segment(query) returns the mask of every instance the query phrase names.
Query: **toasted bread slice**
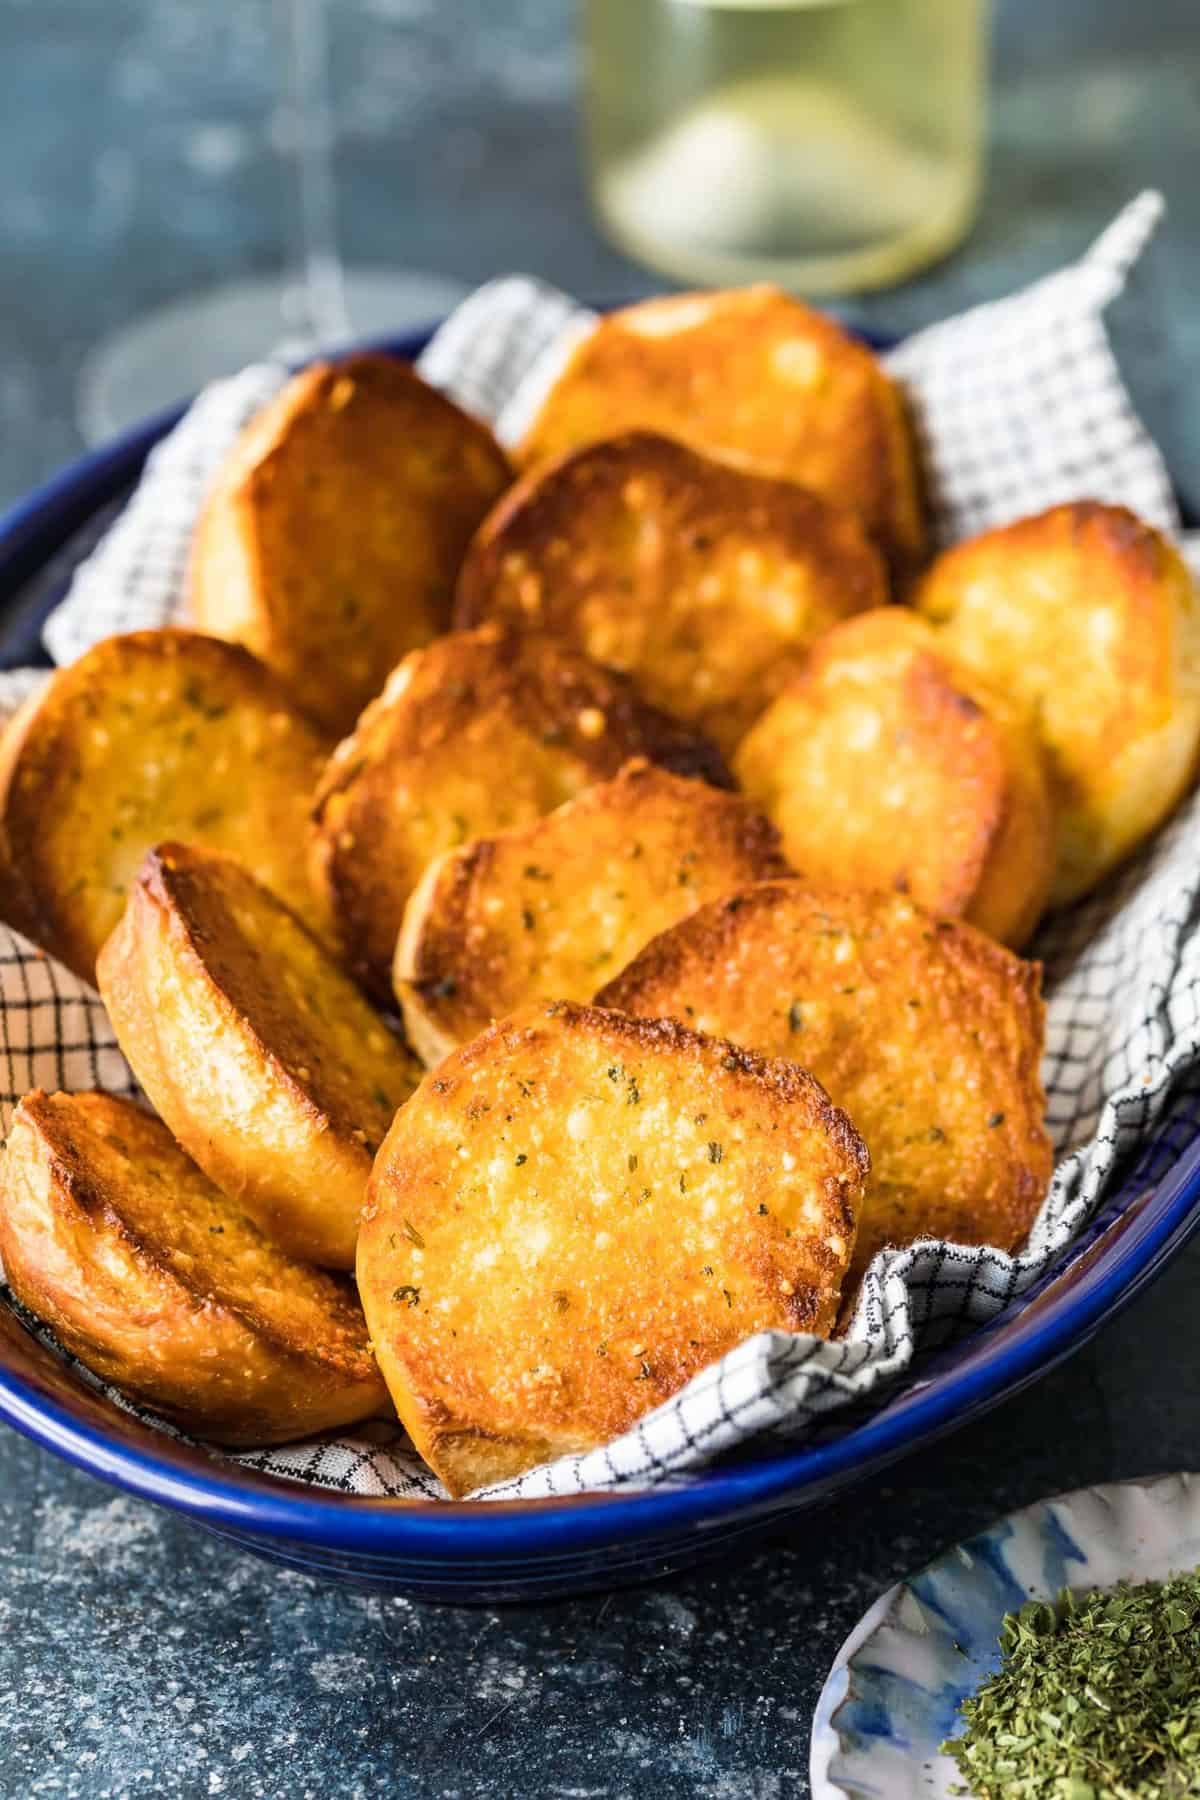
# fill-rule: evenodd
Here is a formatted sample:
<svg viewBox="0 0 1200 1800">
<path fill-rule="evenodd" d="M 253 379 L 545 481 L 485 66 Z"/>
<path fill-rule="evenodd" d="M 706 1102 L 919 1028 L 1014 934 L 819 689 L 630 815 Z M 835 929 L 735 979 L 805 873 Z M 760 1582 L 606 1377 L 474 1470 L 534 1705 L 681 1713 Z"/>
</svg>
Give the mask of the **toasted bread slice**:
<svg viewBox="0 0 1200 1800">
<path fill-rule="evenodd" d="M 929 1236 L 1012 1249 L 1025 1237 L 1044 1196 L 1053 1166 L 1039 1075 L 1044 1024 L 1039 965 L 1022 961 L 968 925 L 934 917 L 904 896 L 833 891 L 792 881 L 763 884 L 699 911 L 654 941 L 598 997 L 598 1003 L 642 1017 L 674 1016 L 699 1031 L 718 1033 L 767 1055 L 786 1055 L 804 1064 L 851 1117 L 870 1150 L 871 1171 L 861 1216 L 854 1270 L 861 1272 L 877 1249 Z"/>
<path fill-rule="evenodd" d="M 373 1157 L 390 1120 L 420 1078 L 415 1064 L 351 981 L 299 919 L 230 859 L 191 847 L 167 844 L 147 855 L 123 915 L 99 959 L 99 984 L 117 1039 L 143 1088 L 179 1142 L 222 1190 L 235 1195 L 268 1236 L 292 1255 L 335 1268 L 352 1268 L 361 1206 Z"/>
<path fill-rule="evenodd" d="M 90 1371 L 188 1432 L 222 1445 L 244 1446 L 282 1443 L 362 1420 L 386 1406 L 386 1392 L 373 1359 L 361 1310 L 349 1283 L 294 1261 L 269 1242 L 235 1202 L 218 1191 L 178 1147 L 164 1125 L 127 1100 L 101 1093 L 48 1095 L 36 1090 L 18 1105 L 0 1162 L 0 1254 L 12 1291 Z"/>
<path fill-rule="evenodd" d="M 472 531 L 511 478 L 507 460 L 489 432 L 395 358 L 373 353 L 307 367 L 250 424 L 213 485 L 197 529 L 191 571 L 191 611 L 202 628 L 246 644 L 279 672 L 301 704 L 333 731 L 346 731 L 402 655 L 447 629 L 455 576 Z"/>
<path fill-rule="evenodd" d="M 786 870 L 774 828 L 740 798 L 635 760 L 612 781 L 596 785 L 536 823 L 447 852 L 430 866 L 407 906 L 396 954 L 395 983 L 410 1042 L 429 1066 L 492 1021 L 533 1000 L 589 998 L 605 971 L 617 971 L 653 936 L 707 900 Z"/>
<path fill-rule="evenodd" d="M 810 1077 L 790 1062 L 766 1060 L 667 1023 L 642 1023 L 594 1008 L 558 1002 L 532 1006 L 489 1030 L 440 1066 L 398 1116 L 376 1160 L 358 1256 L 359 1287 L 380 1366 L 400 1415 L 420 1453 L 456 1496 L 559 1455 L 591 1449 L 619 1434 L 741 1340 L 763 1329 L 829 1333 L 851 1249 L 867 1160 L 855 1130 Z"/>
<path fill-rule="evenodd" d="M 736 766 L 744 791 L 777 823 L 791 865 L 823 883 L 903 891 L 938 913 L 965 918 L 1015 948 L 1029 938 L 1046 903 L 1056 855 L 1055 817 L 1045 759 L 1025 711 L 954 659 L 930 625 L 906 608 L 886 607 L 860 616 L 834 629 L 815 647 L 804 670 L 758 721 L 739 749 Z"/>
<path fill-rule="evenodd" d="M 1047 752 L 1059 803 L 1058 855 L 1052 902 L 1070 903 L 1093 887 L 1161 823 L 1193 781 L 1200 742 L 1200 602 L 1186 564 L 1161 535 L 1120 507 L 1081 502 L 1057 507 L 961 544 L 935 560 L 916 593 L 916 603 L 953 653 L 1028 708 Z"/>
<path fill-rule="evenodd" d="M 392 1002 L 392 965 L 405 902 L 427 865 L 440 853 L 473 838 L 532 822 L 596 781 L 614 776 L 627 758 L 642 755 L 676 772 L 731 787 L 731 776 L 710 742 L 639 700 L 628 681 L 542 634 L 490 626 L 449 635 L 407 657 L 331 759 L 318 791 L 315 806 L 315 875 L 334 918 L 347 964 L 382 1005 Z"/>
<path fill-rule="evenodd" d="M 176 834 L 230 852 L 318 928 L 325 918 L 311 887 L 306 852 L 306 821 L 314 788 L 328 750 L 328 742 L 296 708 L 276 677 L 244 649 L 198 633 L 166 629 L 107 638 L 51 678 L 14 718 L 0 743 L 0 914 L 88 981 L 94 981 L 96 954 L 120 916 L 129 886 L 149 845 Z"/>
<path fill-rule="evenodd" d="M 871 350 L 833 321 L 770 285 L 655 298 L 607 315 L 574 352 L 521 443 L 517 458 L 523 467 L 632 429 L 658 430 L 696 447 L 795 482 L 854 510 L 894 563 L 908 565 L 920 558 L 924 537 L 914 448 L 902 397 Z"/>
<path fill-rule="evenodd" d="M 727 753 L 801 664 L 806 647 L 837 621 L 887 599 L 884 564 L 853 513 L 790 482 L 739 469 L 649 432 L 636 432 L 576 451 L 527 475 L 498 503 L 477 532 L 460 573 L 456 599 L 457 623 L 471 625 L 492 617 L 551 629 L 606 664 L 627 671 L 649 700 L 706 730 Z"/>
</svg>

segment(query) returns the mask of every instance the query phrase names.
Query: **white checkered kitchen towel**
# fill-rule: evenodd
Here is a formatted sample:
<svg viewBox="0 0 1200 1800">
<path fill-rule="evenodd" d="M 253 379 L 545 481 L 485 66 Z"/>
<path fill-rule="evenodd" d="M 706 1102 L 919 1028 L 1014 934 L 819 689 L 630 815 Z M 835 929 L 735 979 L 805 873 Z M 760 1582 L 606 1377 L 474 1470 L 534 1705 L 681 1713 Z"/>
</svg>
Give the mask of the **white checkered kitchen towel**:
<svg viewBox="0 0 1200 1800">
<path fill-rule="evenodd" d="M 1093 1216 L 1123 1160 L 1156 1126 L 1185 1141 L 1200 1110 L 1200 798 L 1191 800 L 1143 855 L 1092 901 L 1048 927 L 1037 947 L 1046 962 L 1049 1012 L 1044 1074 L 1060 1163 L 1026 1248 L 1019 1256 L 930 1242 L 875 1257 L 848 1339 L 835 1343 L 771 1332 L 750 1339 L 608 1448 L 560 1461 L 488 1492 L 504 1498 L 676 1481 L 715 1456 L 760 1433 L 798 1437 L 835 1410 L 864 1400 L 908 1371 L 916 1353 L 993 1317 L 1043 1272 Z M 910 394 L 926 462 L 934 533 L 942 544 L 1053 503 L 1084 495 L 1125 504 L 1176 536 L 1180 525 L 1164 464 L 1130 407 L 1101 319 L 1160 218 L 1160 198 L 1147 193 L 1129 205 L 1083 260 L 1011 298 L 978 308 L 907 340 L 887 360 Z M 242 425 L 287 378 L 282 366 L 263 363 L 207 390 L 152 455 L 138 489 L 101 543 L 80 566 L 44 637 L 54 660 L 64 663 L 107 634 L 180 619 L 189 536 L 204 490 Z M 523 277 L 492 281 L 460 306 L 421 358 L 425 375 L 512 439 L 591 316 L 565 296 Z M 8 1109 L 30 1086 L 132 1088 L 98 997 L 0 926 L 0 1100 Z M 391 1427 L 239 1458 L 247 1465 L 366 1495 L 439 1495 L 442 1489 Z M 5 677 L 15 699 L 31 677 Z"/>
</svg>

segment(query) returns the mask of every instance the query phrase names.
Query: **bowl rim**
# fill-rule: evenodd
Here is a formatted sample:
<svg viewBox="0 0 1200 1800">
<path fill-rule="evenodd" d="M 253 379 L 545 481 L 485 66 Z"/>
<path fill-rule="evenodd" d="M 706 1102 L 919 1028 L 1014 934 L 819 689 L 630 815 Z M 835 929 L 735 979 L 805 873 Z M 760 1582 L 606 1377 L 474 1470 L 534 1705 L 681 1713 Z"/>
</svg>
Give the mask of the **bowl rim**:
<svg viewBox="0 0 1200 1800">
<path fill-rule="evenodd" d="M 199 1470 L 176 1461 L 167 1435 L 152 1451 L 120 1442 L 33 1386 L 0 1358 L 0 1419 L 69 1462 L 132 1495 L 179 1510 L 216 1529 L 379 1556 L 425 1556 L 438 1563 L 543 1557 L 691 1531 L 715 1531 L 732 1521 L 811 1503 L 914 1450 L 1024 1387 L 1071 1354 L 1154 1278 L 1200 1224 L 1200 1138 L 1198 1134 L 1164 1175 L 1130 1200 L 1097 1236 L 1087 1234 L 1068 1261 L 1004 1313 L 955 1346 L 949 1364 L 912 1383 L 871 1417 L 831 1441 L 771 1452 L 687 1476 L 685 1485 L 639 1490 L 617 1489 L 528 1500 L 455 1502 L 349 1496 L 280 1477 L 241 1478 L 232 1463 Z M 155 444 L 182 415 L 183 405 L 168 408 L 109 443 L 78 458 L 0 516 L 0 641 L 18 591 L 104 506 L 128 490 Z M 412 358 L 431 334 L 416 331 L 376 346 Z M 39 599 L 35 628 L 57 595 Z M 21 649 L 36 642 L 26 620 Z"/>
</svg>

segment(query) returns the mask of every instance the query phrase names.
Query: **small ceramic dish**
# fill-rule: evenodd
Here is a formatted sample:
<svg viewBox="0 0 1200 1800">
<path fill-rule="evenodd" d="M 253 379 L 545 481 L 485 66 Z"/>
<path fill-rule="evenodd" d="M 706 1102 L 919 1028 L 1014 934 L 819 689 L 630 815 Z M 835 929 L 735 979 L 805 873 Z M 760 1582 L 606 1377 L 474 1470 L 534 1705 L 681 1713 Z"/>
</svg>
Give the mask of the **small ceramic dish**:
<svg viewBox="0 0 1200 1800">
<path fill-rule="evenodd" d="M 1030 1600 L 1052 1600 L 1064 1586 L 1079 1591 L 1130 1581 L 1159 1580 L 1200 1566 L 1200 1474 L 1182 1474 L 1085 1489 L 1038 1503 L 1001 1520 L 889 1590 L 874 1604 L 842 1646 L 820 1696 L 813 1723 L 810 1769 L 813 1800 L 945 1800 L 962 1780 L 955 1765 L 938 1747 L 959 1729 L 958 1706 L 1000 1662 L 998 1637 L 1004 1615 Z"/>
</svg>

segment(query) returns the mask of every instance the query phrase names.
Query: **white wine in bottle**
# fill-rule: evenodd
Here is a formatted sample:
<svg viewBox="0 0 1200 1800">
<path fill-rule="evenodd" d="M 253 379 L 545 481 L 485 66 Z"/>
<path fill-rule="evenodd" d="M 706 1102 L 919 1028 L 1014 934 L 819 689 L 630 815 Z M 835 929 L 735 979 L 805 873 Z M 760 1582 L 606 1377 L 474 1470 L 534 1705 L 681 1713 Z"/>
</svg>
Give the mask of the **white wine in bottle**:
<svg viewBox="0 0 1200 1800">
<path fill-rule="evenodd" d="M 872 287 L 894 282 L 948 250 L 967 230 L 978 196 L 984 119 L 987 0 L 585 0 L 585 115 L 593 198 L 602 225 L 626 252 L 677 279 L 721 285 L 770 278 L 803 293 Z"/>
</svg>

